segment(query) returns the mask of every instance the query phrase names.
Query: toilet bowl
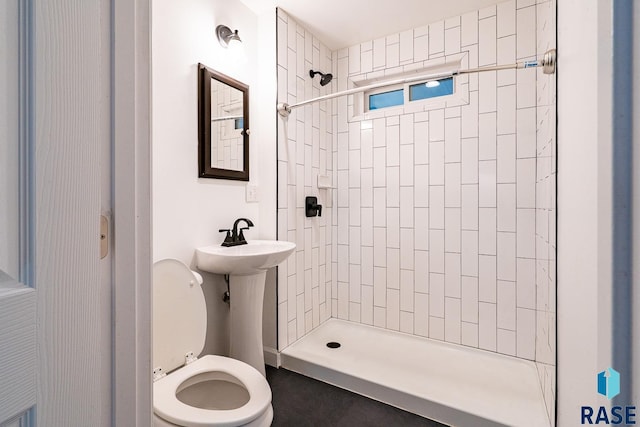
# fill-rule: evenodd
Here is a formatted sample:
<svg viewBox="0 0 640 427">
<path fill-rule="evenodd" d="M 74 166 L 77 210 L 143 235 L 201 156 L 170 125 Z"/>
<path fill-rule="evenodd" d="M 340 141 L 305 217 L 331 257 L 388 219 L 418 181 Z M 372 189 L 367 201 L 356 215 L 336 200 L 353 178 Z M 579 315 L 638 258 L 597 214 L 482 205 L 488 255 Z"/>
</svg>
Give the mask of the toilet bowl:
<svg viewBox="0 0 640 427">
<path fill-rule="evenodd" d="M 243 362 L 223 356 L 209 355 L 197 358 L 204 348 L 207 320 L 205 301 L 201 286 L 203 278 L 178 260 L 166 259 L 155 263 L 153 269 L 153 404 L 154 410 L 153 425 L 157 427 L 180 426 L 226 426 L 231 427 L 240 426 L 261 427 L 270 425 L 273 418 L 273 410 L 271 404 L 271 391 L 265 378 L 253 367 Z"/>
</svg>

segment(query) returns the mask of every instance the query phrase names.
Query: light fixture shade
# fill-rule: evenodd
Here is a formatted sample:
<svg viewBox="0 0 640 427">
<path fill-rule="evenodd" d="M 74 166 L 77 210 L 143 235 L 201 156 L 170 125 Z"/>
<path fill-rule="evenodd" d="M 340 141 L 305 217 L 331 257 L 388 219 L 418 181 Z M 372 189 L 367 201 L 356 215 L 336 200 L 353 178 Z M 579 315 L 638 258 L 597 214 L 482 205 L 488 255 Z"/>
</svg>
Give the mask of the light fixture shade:
<svg viewBox="0 0 640 427">
<path fill-rule="evenodd" d="M 437 80 L 429 80 L 431 81 L 427 81 L 425 84 L 426 87 L 431 88 L 436 87 L 440 85 L 440 82 Z"/>
<path fill-rule="evenodd" d="M 216 28 L 216 33 L 218 40 L 223 47 L 227 48 L 230 42 L 234 40 L 240 42 L 242 41 L 238 34 L 238 30 L 233 31 L 228 27 L 224 25 L 218 25 Z"/>
</svg>

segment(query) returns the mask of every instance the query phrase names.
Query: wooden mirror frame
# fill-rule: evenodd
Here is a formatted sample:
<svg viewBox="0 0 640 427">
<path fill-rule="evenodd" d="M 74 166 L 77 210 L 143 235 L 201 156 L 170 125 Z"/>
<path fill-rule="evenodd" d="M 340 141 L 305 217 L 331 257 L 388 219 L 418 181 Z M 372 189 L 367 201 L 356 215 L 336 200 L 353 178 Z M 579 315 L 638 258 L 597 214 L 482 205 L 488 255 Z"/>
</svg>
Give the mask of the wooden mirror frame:
<svg viewBox="0 0 640 427">
<path fill-rule="evenodd" d="M 241 82 L 207 67 L 199 62 L 198 67 L 198 133 L 199 137 L 198 152 L 198 178 L 212 178 L 249 181 L 249 87 Z M 211 78 L 216 80 L 243 92 L 243 102 L 243 170 L 235 170 L 215 168 L 211 166 L 211 154 L 212 150 L 211 143 Z"/>
</svg>

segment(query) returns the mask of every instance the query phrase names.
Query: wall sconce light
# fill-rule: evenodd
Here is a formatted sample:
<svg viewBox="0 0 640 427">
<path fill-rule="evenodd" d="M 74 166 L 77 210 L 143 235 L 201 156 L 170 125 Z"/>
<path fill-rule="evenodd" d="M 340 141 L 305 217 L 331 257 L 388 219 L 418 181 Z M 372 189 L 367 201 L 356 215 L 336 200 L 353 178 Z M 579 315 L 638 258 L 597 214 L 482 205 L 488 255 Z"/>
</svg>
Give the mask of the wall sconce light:
<svg viewBox="0 0 640 427">
<path fill-rule="evenodd" d="M 238 30 L 233 31 L 228 27 L 224 25 L 218 25 L 216 28 L 216 33 L 218 40 L 223 47 L 226 49 L 231 41 L 235 41 L 242 42 L 238 34 Z"/>
</svg>

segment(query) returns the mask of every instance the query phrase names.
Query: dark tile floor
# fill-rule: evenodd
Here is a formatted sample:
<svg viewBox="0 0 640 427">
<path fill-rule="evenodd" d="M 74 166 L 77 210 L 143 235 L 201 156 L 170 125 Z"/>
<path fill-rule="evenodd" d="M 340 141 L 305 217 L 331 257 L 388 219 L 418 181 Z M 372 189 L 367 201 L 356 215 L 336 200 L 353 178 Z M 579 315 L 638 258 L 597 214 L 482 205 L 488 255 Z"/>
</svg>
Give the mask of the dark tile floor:
<svg viewBox="0 0 640 427">
<path fill-rule="evenodd" d="M 267 366 L 266 375 L 272 391 L 272 401 L 274 413 L 273 427 L 358 427 L 362 426 L 399 427 L 444 427 L 439 423 L 342 389 L 284 369 L 278 369 Z"/>
</svg>

